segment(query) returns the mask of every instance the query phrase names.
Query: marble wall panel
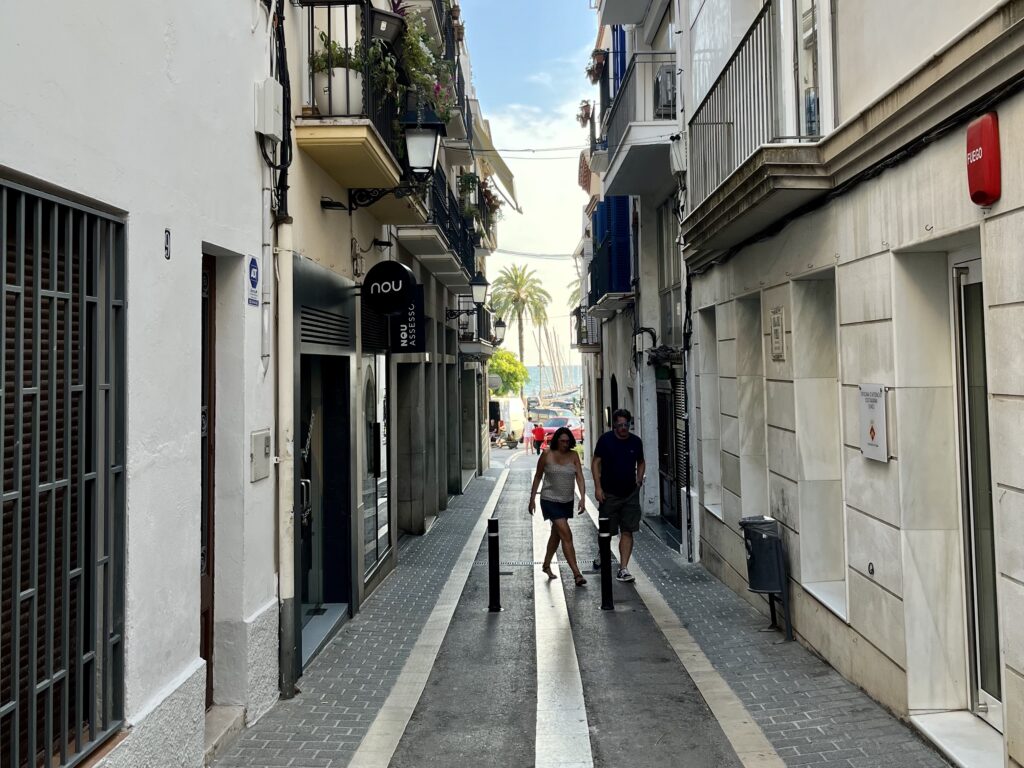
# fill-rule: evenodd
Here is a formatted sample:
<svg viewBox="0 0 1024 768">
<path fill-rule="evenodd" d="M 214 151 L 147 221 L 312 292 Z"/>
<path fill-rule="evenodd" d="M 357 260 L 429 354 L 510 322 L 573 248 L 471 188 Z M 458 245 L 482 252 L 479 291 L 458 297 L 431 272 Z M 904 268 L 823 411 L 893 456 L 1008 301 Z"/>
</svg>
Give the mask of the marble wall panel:
<svg viewBox="0 0 1024 768">
<path fill-rule="evenodd" d="M 765 386 L 764 379 L 759 376 L 743 376 L 738 379 L 740 434 L 740 454 L 764 456 L 766 448 L 765 428 L 765 403 L 764 392 Z"/>
<path fill-rule="evenodd" d="M 737 418 L 731 416 L 721 415 L 721 442 L 722 450 L 737 456 L 739 455 L 739 423 Z"/>
<path fill-rule="evenodd" d="M 794 350 L 794 378 L 813 378 L 836 377 L 838 363 L 836 330 L 835 283 L 831 280 L 795 281 L 792 286 L 794 314 L 793 328 Z"/>
<path fill-rule="evenodd" d="M 718 437 L 721 431 L 720 420 L 720 383 L 718 375 L 705 374 L 700 377 L 701 423 L 702 436 L 713 439 Z"/>
<path fill-rule="evenodd" d="M 955 450 L 955 428 L 953 393 L 951 388 L 895 389 L 896 411 L 905 436 L 898 465 L 900 475 L 901 527 L 905 529 L 956 529 L 959 525 L 959 496 L 957 486 L 958 461 Z"/>
<path fill-rule="evenodd" d="M 701 374 L 710 373 L 717 373 L 718 369 L 717 356 L 717 331 L 714 310 L 698 312 L 698 335 L 699 342 L 697 346 L 698 356 L 698 367 Z"/>
<path fill-rule="evenodd" d="M 1024 400 L 992 397 L 989 402 L 989 417 L 992 475 L 992 483 L 1001 483 L 1018 488 L 1024 488 L 1024 463 L 1021 459 L 1024 454 Z"/>
<path fill-rule="evenodd" d="M 783 310 L 784 329 L 787 334 L 792 331 L 792 316 L 791 283 L 786 283 L 765 289 L 762 293 L 761 298 L 762 328 L 767 333 L 770 329 L 770 320 L 771 310 L 781 306 Z"/>
<path fill-rule="evenodd" d="M 795 416 L 794 385 L 791 381 L 774 381 L 768 380 L 766 384 L 767 423 L 785 429 L 795 431 L 796 427 Z"/>
<path fill-rule="evenodd" d="M 958 531 L 903 531 L 904 605 L 907 649 L 908 701 L 911 709 L 956 709 L 966 706 L 966 673 L 963 588 L 961 576 L 962 551 Z"/>
<path fill-rule="evenodd" d="M 743 512 L 744 516 L 759 515 L 767 515 L 769 511 L 768 483 L 765 456 L 740 456 L 740 472 L 741 494 L 743 501 Z"/>
<path fill-rule="evenodd" d="M 800 481 L 799 489 L 802 582 L 807 583 L 826 581 L 842 581 L 846 576 L 845 525 L 841 482 L 837 480 L 831 481 Z"/>
<path fill-rule="evenodd" d="M 760 302 L 759 298 L 736 300 L 737 362 L 737 374 L 743 376 L 764 376 L 764 370 L 762 359 L 763 352 Z"/>
<path fill-rule="evenodd" d="M 719 374 L 724 377 L 735 377 L 737 372 L 736 343 L 736 339 L 731 339 L 718 342 L 718 358 Z"/>
<path fill-rule="evenodd" d="M 923 253 L 895 254 L 893 262 L 894 295 L 899 297 L 893 308 L 896 385 L 903 387 L 951 386 L 954 373 L 951 348 L 951 339 L 948 256 L 943 253 Z"/>
<path fill-rule="evenodd" d="M 737 495 L 741 494 L 739 457 L 724 451 L 721 452 L 722 481 L 722 487 L 727 490 L 731 491 Z"/>
<path fill-rule="evenodd" d="M 839 300 L 839 321 L 843 324 L 889 319 L 892 315 L 891 259 L 889 252 L 853 261 L 840 266 L 837 271 L 837 281 Z"/>
<path fill-rule="evenodd" d="M 719 377 L 720 410 L 722 414 L 738 417 L 739 413 L 738 396 L 738 379 Z"/>
<path fill-rule="evenodd" d="M 796 435 L 792 432 L 769 426 L 767 430 L 768 456 L 768 468 L 776 473 L 795 481 L 799 479 L 799 463 L 796 442 Z"/>
<path fill-rule="evenodd" d="M 865 459 L 857 449 L 844 448 L 845 461 L 846 497 L 848 504 L 863 512 L 895 526 L 900 525 L 899 492 L 899 473 L 897 460 L 883 463 Z"/>
<path fill-rule="evenodd" d="M 769 473 L 769 498 L 770 516 L 774 517 L 790 528 L 799 531 L 799 496 L 797 483 L 774 473 Z"/>
<path fill-rule="evenodd" d="M 1000 632 L 1002 636 L 1004 659 L 1004 663 L 1017 670 L 1024 670 L 1024 632 L 1019 631 L 1024 625 L 1024 586 L 1001 576 L 998 583 L 998 589 L 1000 609 Z"/>
<path fill-rule="evenodd" d="M 721 459 L 720 440 L 703 439 L 701 443 L 704 504 L 720 504 L 722 491 L 721 482 Z"/>
<path fill-rule="evenodd" d="M 1024 261 L 1020 257 L 1020 246 L 1024 239 L 1024 212 L 1017 212 L 986 221 L 981 231 L 982 261 L 985 298 L 989 305 L 1024 302 Z"/>
<path fill-rule="evenodd" d="M 847 517 L 849 567 L 858 570 L 864 577 L 874 580 L 889 591 L 899 596 L 903 596 L 902 550 L 902 538 L 899 530 L 849 507 Z M 874 570 L 873 576 L 869 572 L 871 566 Z"/>
<path fill-rule="evenodd" d="M 735 494 L 727 490 L 723 492 L 722 510 L 723 516 L 723 521 L 726 526 L 735 532 L 740 532 L 739 519 L 745 515 L 745 501 Z"/>
<path fill-rule="evenodd" d="M 1006 735 L 1006 743 L 1008 755 L 1011 760 L 1019 764 L 1024 762 L 1024 676 L 1014 670 L 1007 668 L 1004 677 L 1004 731 Z"/>
<path fill-rule="evenodd" d="M 717 305 L 716 310 L 717 339 L 721 341 L 735 339 L 737 327 L 736 324 L 736 307 L 734 301 L 727 301 Z"/>
<path fill-rule="evenodd" d="M 907 681 L 905 671 L 868 641 L 854 632 L 850 645 L 851 665 L 851 679 L 871 696 L 893 712 L 902 715 L 907 714 Z"/>
<path fill-rule="evenodd" d="M 1020 582 L 1024 582 L 1024 492 L 997 487 L 993 495 L 994 501 L 995 524 L 999 533 L 996 538 L 997 560 L 1001 572 Z"/>
<path fill-rule="evenodd" d="M 842 382 L 846 384 L 881 384 L 891 386 L 895 384 L 894 356 L 891 320 L 860 325 L 844 326 L 840 328 L 840 339 Z"/>
<path fill-rule="evenodd" d="M 780 361 L 773 360 L 771 352 L 771 336 L 764 336 L 764 362 L 765 376 L 770 379 L 783 380 L 793 380 L 793 337 L 791 333 L 787 333 L 784 338 L 785 354 L 785 359 Z"/>
<path fill-rule="evenodd" d="M 1010 306 L 1000 306 L 990 307 L 985 317 L 986 359 L 989 392 L 993 394 L 1018 395 L 1024 394 L 1024 316 L 1024 303 Z"/>
<path fill-rule="evenodd" d="M 903 601 L 852 570 L 849 573 L 849 592 L 850 596 L 849 619 L 855 630 L 866 638 L 902 669 L 906 669 L 906 646 L 904 624 Z"/>
<path fill-rule="evenodd" d="M 841 478 L 840 438 L 837 432 L 841 429 L 838 382 L 834 379 L 796 379 L 795 384 L 797 439 L 799 455 L 799 480 L 832 480 Z"/>
</svg>

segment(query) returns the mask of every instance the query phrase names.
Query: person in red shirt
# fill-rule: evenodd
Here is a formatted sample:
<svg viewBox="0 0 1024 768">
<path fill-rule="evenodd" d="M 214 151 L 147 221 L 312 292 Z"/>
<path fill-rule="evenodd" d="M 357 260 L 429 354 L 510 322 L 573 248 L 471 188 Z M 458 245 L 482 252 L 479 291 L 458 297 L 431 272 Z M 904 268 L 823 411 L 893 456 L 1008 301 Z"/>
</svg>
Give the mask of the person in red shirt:
<svg viewBox="0 0 1024 768">
<path fill-rule="evenodd" d="M 542 453 L 545 437 L 545 428 L 539 423 L 534 426 L 532 434 L 537 454 L 541 454 Z"/>
</svg>

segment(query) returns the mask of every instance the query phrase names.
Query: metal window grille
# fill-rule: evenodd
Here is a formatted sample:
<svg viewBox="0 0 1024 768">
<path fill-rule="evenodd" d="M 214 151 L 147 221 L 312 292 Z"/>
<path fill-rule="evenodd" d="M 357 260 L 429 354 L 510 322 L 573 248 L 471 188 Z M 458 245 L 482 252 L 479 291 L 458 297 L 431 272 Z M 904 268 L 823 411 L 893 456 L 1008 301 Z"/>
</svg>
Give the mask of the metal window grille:
<svg viewBox="0 0 1024 768">
<path fill-rule="evenodd" d="M 0 179 L 0 254 L 2 258 L 2 421 L 0 443 L 3 470 L 0 583 L 0 765 L 22 768 L 77 765 L 123 724 L 123 670 L 125 455 L 125 232 L 122 220 Z"/>
</svg>

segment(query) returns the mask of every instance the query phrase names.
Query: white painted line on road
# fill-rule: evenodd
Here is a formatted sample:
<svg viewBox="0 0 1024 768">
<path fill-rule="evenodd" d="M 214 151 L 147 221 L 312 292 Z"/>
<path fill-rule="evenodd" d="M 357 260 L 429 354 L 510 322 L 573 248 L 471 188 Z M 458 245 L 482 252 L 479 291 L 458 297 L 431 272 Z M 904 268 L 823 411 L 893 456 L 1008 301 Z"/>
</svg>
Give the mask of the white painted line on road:
<svg viewBox="0 0 1024 768">
<path fill-rule="evenodd" d="M 561 577 L 551 580 L 538 567 L 534 573 L 536 657 L 537 661 L 537 697 L 535 759 L 536 768 L 592 768 L 593 762 L 588 721 L 579 666 Z M 543 561 L 550 532 L 550 524 L 544 521 L 539 508 L 533 518 L 534 561 Z M 557 559 L 550 564 L 555 575 L 560 577 Z"/>
<path fill-rule="evenodd" d="M 483 540 L 488 518 L 493 514 L 509 474 L 506 464 L 463 549 L 394 686 L 349 764 L 350 768 L 387 768 L 421 696 Z"/>
<path fill-rule="evenodd" d="M 711 710 L 742 764 L 747 768 L 785 768 L 785 764 L 740 700 L 715 668 L 635 559 L 631 559 L 629 570 L 634 575 L 636 591 Z M 588 514 L 596 529 L 598 525 L 598 504 L 588 493 L 587 500 Z M 613 545 L 613 554 L 618 552 Z"/>
</svg>

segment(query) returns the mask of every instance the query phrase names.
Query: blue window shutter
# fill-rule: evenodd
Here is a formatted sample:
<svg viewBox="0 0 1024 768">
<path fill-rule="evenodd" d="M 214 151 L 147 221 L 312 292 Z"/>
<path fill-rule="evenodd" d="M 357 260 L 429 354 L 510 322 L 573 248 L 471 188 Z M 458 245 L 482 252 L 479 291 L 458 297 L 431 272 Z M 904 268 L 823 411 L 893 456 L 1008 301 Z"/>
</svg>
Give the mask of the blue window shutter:
<svg viewBox="0 0 1024 768">
<path fill-rule="evenodd" d="M 626 32 L 624 27 L 616 24 L 613 28 L 613 50 L 612 54 L 613 62 L 614 86 L 614 93 L 617 94 L 621 85 L 626 69 Z"/>
<path fill-rule="evenodd" d="M 630 199 L 627 195 L 607 198 L 610 210 L 610 227 L 612 239 L 611 246 L 611 283 L 614 291 L 627 292 L 630 288 Z"/>
</svg>

